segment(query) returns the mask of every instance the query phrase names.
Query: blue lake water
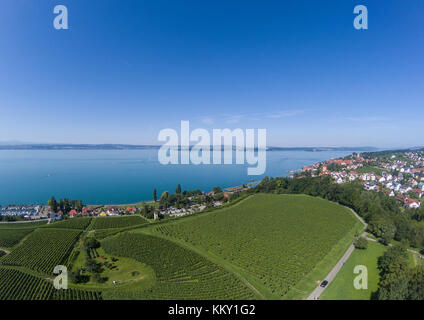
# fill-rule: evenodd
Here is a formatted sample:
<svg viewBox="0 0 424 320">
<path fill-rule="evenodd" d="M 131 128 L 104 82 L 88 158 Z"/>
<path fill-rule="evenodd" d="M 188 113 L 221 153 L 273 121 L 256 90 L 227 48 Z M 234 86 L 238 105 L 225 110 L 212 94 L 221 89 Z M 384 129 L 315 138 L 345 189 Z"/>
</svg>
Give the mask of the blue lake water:
<svg viewBox="0 0 424 320">
<path fill-rule="evenodd" d="M 247 165 L 161 165 L 157 160 L 157 150 L 51 150 L 44 151 L 26 150 L 1 150 L 0 155 L 0 205 L 17 204 L 45 203 L 53 195 L 57 198 L 65 198 L 82 200 L 86 204 L 122 204 L 133 203 L 143 200 L 152 200 L 152 188 L 157 188 L 159 196 L 165 190 L 174 191 L 179 182 L 184 190 L 199 188 L 204 191 L 210 191 L 213 187 L 218 185 L 224 188 L 259 180 L 265 176 L 287 176 L 287 170 L 295 170 L 322 160 L 345 156 L 352 153 L 347 151 L 310 152 L 304 151 L 272 151 L 267 153 L 267 167 L 264 176 L 247 176 Z"/>
</svg>

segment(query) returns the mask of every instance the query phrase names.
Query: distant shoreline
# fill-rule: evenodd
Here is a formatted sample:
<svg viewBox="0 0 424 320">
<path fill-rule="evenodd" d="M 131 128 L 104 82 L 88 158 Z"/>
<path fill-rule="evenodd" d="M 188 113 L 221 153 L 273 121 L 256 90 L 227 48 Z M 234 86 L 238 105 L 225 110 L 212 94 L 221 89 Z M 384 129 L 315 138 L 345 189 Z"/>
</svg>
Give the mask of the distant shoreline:
<svg viewBox="0 0 424 320">
<path fill-rule="evenodd" d="M 27 144 L 5 145 L 0 145 L 0 150 L 157 150 L 162 146 L 158 145 L 139 145 L 117 144 Z M 371 151 L 377 151 L 379 148 L 369 146 L 351 147 L 275 147 L 271 146 L 266 148 L 267 151 L 308 151 L 312 152 L 333 151 L 360 151 L 364 152 Z M 220 146 L 221 151 L 231 149 L 235 151 L 237 149 L 232 146 Z M 181 146 L 175 146 L 175 148 L 181 149 Z M 209 146 L 210 150 L 213 150 L 213 146 Z M 193 146 L 188 147 L 192 148 Z"/>
</svg>

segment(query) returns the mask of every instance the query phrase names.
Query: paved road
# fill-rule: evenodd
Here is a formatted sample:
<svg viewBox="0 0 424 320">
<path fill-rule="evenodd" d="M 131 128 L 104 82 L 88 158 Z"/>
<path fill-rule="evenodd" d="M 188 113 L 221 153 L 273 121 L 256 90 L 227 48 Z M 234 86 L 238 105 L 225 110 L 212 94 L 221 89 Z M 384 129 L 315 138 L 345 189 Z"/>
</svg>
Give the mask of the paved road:
<svg viewBox="0 0 424 320">
<path fill-rule="evenodd" d="M 353 244 L 351 244 L 343 256 L 337 263 L 334 267 L 326 277 L 325 280 L 329 281 L 328 282 L 327 286 L 323 288 L 319 286 L 316 288 L 314 290 L 309 296 L 306 300 L 319 300 L 319 297 L 330 284 L 334 279 L 354 250 L 355 248 Z M 348 208 L 363 225 L 366 231 L 367 228 L 367 224 L 355 211 L 350 208 Z M 365 236 L 367 232 L 365 232 L 360 236 Z"/>
<path fill-rule="evenodd" d="M 310 294 L 307 300 L 319 300 L 319 297 L 334 279 L 354 250 L 354 245 L 352 244 L 347 250 L 341 259 L 337 263 L 335 266 L 325 278 L 328 282 L 327 286 L 323 288 L 319 286 Z M 355 216 L 364 226 L 365 230 L 367 230 L 367 224 L 352 208 L 348 208 Z M 369 237 L 367 232 L 364 232 L 361 236 L 365 238 L 370 241 L 377 242 L 377 240 Z M 415 254 L 420 255 L 417 251 L 410 249 L 406 249 L 410 252 Z M 390 243 L 389 246 L 393 246 Z"/>
<path fill-rule="evenodd" d="M 348 259 L 355 248 L 353 244 L 348 248 L 348 249 L 343 256 L 338 262 L 336 265 L 330 272 L 325 279 L 325 280 L 329 281 L 328 282 L 327 286 L 331 283 L 343 266 L 344 262 Z M 310 295 L 307 299 L 308 300 L 317 300 L 326 288 L 327 287 L 322 287 L 318 286 Z"/>
</svg>

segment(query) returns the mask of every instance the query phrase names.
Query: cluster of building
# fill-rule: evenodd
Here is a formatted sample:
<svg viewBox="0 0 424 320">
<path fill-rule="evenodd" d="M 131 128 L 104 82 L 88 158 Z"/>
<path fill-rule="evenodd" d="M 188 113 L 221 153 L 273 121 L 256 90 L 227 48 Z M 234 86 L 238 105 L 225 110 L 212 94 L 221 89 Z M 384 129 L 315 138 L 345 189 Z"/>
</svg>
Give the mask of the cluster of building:
<svg viewBox="0 0 424 320">
<path fill-rule="evenodd" d="M 7 206 L 0 206 L 0 216 L 19 217 L 29 220 L 36 220 L 48 218 L 47 216 L 48 215 L 44 213 L 44 207 L 40 205 L 11 205 Z"/>
<path fill-rule="evenodd" d="M 354 154 L 348 159 L 333 159 L 317 163 L 311 166 L 303 167 L 302 172 L 311 172 L 312 176 L 325 175 L 331 176 L 338 184 L 359 180 L 363 183 L 363 187 L 367 190 L 384 192 L 389 196 L 394 197 L 406 207 L 411 208 L 419 208 L 424 200 L 424 151 L 411 152 L 399 153 L 394 154 L 389 157 L 377 157 L 369 159 L 365 159 L 359 154 Z M 361 170 L 364 166 L 367 170 Z"/>
<path fill-rule="evenodd" d="M 99 216 L 99 217 L 116 216 L 133 214 L 137 213 L 140 209 L 132 206 L 127 207 L 117 206 L 104 206 L 92 207 L 84 206 L 81 212 L 76 211 L 78 210 L 73 209 L 69 211 L 68 216 L 71 218 L 81 215 L 85 217 L 94 216 L 94 217 Z M 50 219 L 55 220 L 59 220 L 63 219 L 64 214 L 61 210 L 56 213 L 49 211 L 49 215 Z"/>
<path fill-rule="evenodd" d="M 206 207 L 206 205 L 192 204 L 194 205 L 190 205 L 187 209 L 185 208 L 177 208 L 171 207 L 164 210 L 160 211 L 160 214 L 164 215 L 168 215 L 172 217 L 179 217 L 184 216 L 188 214 L 193 214 L 197 212 L 203 211 Z M 156 220 L 156 215 L 155 218 Z"/>
</svg>

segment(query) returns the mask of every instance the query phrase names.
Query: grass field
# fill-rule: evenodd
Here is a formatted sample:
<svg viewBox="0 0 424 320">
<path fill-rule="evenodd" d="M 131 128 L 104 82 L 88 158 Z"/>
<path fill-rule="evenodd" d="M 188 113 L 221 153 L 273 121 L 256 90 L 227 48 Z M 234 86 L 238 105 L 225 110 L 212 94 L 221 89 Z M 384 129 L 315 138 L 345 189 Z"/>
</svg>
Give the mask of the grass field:
<svg viewBox="0 0 424 320">
<path fill-rule="evenodd" d="M 368 241 L 368 248 L 364 250 L 355 249 L 354 251 L 334 280 L 328 287 L 321 296 L 321 300 L 369 300 L 372 298 L 372 294 L 378 290 L 379 272 L 377 265 L 378 258 L 383 255 L 388 248 L 377 242 Z M 356 290 L 353 285 L 354 278 L 359 275 L 352 273 L 356 265 L 362 265 L 367 267 L 368 275 L 368 290 Z"/>
<path fill-rule="evenodd" d="M 361 174 L 362 173 L 374 173 L 378 175 L 381 175 L 383 171 L 382 169 L 374 167 L 366 166 L 356 169 L 357 172 Z"/>
<path fill-rule="evenodd" d="M 147 265 L 133 259 L 109 254 L 104 251 L 103 248 L 94 249 L 95 253 L 91 254 L 95 261 L 103 266 L 101 276 L 107 280 L 101 283 L 96 283 L 91 280 L 88 282 L 81 285 L 76 285 L 75 288 L 91 288 L 104 290 L 109 289 L 121 290 L 122 289 L 129 290 L 134 289 L 139 290 L 143 288 L 148 288 L 152 286 L 155 280 L 155 274 L 153 269 Z M 84 251 L 80 253 L 73 266 L 74 271 L 76 268 L 83 269 L 86 257 L 86 253 Z M 118 285 L 114 284 L 114 281 L 118 282 Z"/>
<path fill-rule="evenodd" d="M 183 242 L 200 249 L 207 255 L 216 258 L 234 270 L 240 271 L 251 283 L 258 284 L 258 288 L 267 297 L 281 298 L 302 279 L 314 270 L 315 266 L 331 252 L 334 246 L 356 227 L 358 222 L 348 209 L 325 200 L 302 195 L 283 195 L 259 194 L 248 198 L 237 205 L 226 209 L 181 220 L 174 223 L 166 224 L 156 227 L 155 232 L 163 236 Z M 351 238 L 346 239 L 346 244 L 352 243 L 353 234 Z"/>
</svg>

